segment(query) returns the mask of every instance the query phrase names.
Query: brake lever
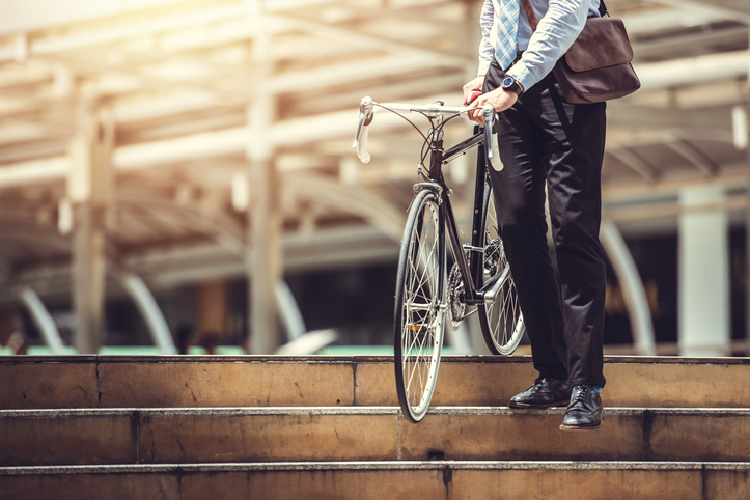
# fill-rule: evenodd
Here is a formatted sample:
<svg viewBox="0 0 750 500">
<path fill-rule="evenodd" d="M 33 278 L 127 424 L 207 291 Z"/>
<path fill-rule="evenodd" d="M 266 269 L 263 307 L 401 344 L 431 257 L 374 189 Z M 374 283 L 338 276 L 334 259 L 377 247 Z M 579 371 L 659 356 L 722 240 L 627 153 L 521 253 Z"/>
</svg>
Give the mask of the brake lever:
<svg viewBox="0 0 750 500">
<path fill-rule="evenodd" d="M 373 109 L 373 102 L 370 96 L 366 96 L 362 98 L 360 106 L 360 114 L 357 132 L 355 138 L 352 149 L 356 149 L 361 162 L 366 163 L 371 159 L 367 150 L 367 144 L 368 128 L 374 116 Z"/>
<path fill-rule="evenodd" d="M 488 169 L 491 164 L 490 160 L 494 158 L 493 135 L 495 112 L 494 108 L 489 104 L 482 107 L 482 115 L 484 123 L 484 144 L 486 153 L 485 158 L 485 165 Z"/>
</svg>

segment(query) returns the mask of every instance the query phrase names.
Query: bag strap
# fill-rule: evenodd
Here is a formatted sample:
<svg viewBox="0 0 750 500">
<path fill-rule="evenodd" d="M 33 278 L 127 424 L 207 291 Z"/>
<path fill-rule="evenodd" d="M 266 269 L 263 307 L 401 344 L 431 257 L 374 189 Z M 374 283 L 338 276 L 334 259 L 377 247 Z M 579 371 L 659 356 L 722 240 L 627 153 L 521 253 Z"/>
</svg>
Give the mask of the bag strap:
<svg viewBox="0 0 750 500">
<path fill-rule="evenodd" d="M 600 0 L 599 12 L 601 17 L 609 16 L 609 12 L 604 0 Z"/>
<path fill-rule="evenodd" d="M 531 5 L 530 0 L 520 0 L 532 30 L 532 32 L 536 30 L 538 23 L 534 9 Z M 599 12 L 601 17 L 604 17 L 605 15 L 609 16 L 609 12 L 604 0 L 600 0 Z"/>
<path fill-rule="evenodd" d="M 525 12 L 528 21 L 529 21 L 532 32 L 536 30 L 538 23 L 534 9 L 531 5 L 530 0 L 521 0 L 521 3 Z"/>
</svg>

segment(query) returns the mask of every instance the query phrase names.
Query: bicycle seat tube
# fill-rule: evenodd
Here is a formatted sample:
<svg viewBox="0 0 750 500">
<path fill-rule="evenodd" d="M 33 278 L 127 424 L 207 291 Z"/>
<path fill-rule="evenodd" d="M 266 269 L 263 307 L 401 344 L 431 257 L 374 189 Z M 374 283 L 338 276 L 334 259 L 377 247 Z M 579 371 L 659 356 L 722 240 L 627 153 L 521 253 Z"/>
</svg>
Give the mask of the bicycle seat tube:
<svg viewBox="0 0 750 500">
<path fill-rule="evenodd" d="M 485 205 L 489 205 L 489 202 L 485 204 L 487 177 L 488 174 L 486 164 L 485 142 L 481 142 L 477 149 L 477 156 L 475 178 L 471 244 L 472 248 L 482 248 L 485 243 L 485 232 L 486 214 L 484 210 Z M 472 251 L 469 257 L 469 264 L 472 271 L 472 280 L 478 289 L 483 281 L 483 252 Z M 482 130 L 477 126 L 475 129 L 475 134 L 479 134 Z"/>
</svg>

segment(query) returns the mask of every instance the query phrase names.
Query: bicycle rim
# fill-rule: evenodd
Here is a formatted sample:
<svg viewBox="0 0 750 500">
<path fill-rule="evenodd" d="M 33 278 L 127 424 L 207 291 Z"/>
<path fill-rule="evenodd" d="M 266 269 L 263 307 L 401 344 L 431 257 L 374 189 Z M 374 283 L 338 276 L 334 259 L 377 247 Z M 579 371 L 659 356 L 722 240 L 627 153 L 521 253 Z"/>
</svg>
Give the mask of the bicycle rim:
<svg viewBox="0 0 750 500">
<path fill-rule="evenodd" d="M 431 192 L 423 191 L 415 199 L 412 205 L 401 245 L 397 278 L 394 323 L 394 364 L 399 404 L 407 419 L 415 423 L 421 420 L 428 409 L 436 383 L 442 349 L 446 309 L 445 304 L 446 263 L 440 254 L 442 231 L 437 200 Z"/>
<path fill-rule="evenodd" d="M 508 269 L 507 277 L 493 303 L 483 303 L 478 306 L 478 317 L 485 342 L 492 353 L 498 355 L 510 355 L 516 350 L 525 332 L 525 328 L 515 283 Z M 491 187 L 486 184 L 484 200 L 484 210 L 486 214 L 485 235 L 483 254 L 485 281 L 508 267 L 508 263 L 500 234 Z"/>
</svg>

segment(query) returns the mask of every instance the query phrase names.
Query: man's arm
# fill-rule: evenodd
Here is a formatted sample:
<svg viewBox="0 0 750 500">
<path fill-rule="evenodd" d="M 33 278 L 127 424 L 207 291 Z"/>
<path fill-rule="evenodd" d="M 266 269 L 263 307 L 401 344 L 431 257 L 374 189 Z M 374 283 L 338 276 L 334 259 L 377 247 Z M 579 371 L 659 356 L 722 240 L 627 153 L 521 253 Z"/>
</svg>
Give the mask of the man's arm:
<svg viewBox="0 0 750 500">
<path fill-rule="evenodd" d="M 526 90 L 549 74 L 557 61 L 572 45 L 582 30 L 586 21 L 590 0 L 550 0 L 548 12 L 539 22 L 537 27 L 530 39 L 528 48 L 523 54 L 522 59 L 512 66 L 507 73 L 518 81 Z"/>
<path fill-rule="evenodd" d="M 490 35 L 494 22 L 494 7 L 493 0 L 484 0 L 480 16 L 480 26 L 482 37 L 479 45 L 478 56 L 479 61 L 478 72 L 478 76 L 482 76 L 486 74 L 490 65 L 494 58 L 494 49 L 490 41 Z"/>
<path fill-rule="evenodd" d="M 478 53 L 479 64 L 478 69 L 478 76 L 463 86 L 464 100 L 465 104 L 469 103 L 472 92 L 481 91 L 484 78 L 494 57 L 494 50 L 490 41 L 490 34 L 494 21 L 494 7 L 493 0 L 484 0 L 480 16 L 480 26 L 482 37 L 479 44 Z"/>
</svg>

